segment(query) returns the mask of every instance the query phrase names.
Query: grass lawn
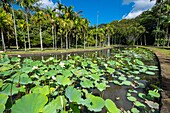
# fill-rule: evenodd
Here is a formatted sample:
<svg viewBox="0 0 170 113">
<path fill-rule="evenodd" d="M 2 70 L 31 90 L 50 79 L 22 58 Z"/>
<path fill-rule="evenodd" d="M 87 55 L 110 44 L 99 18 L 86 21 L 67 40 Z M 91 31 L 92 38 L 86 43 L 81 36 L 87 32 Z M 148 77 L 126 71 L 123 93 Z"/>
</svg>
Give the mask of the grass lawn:
<svg viewBox="0 0 170 113">
<path fill-rule="evenodd" d="M 41 52 L 40 48 L 31 48 L 30 50 L 24 51 L 23 49 L 15 50 L 8 50 L 5 52 L 1 52 L 0 54 L 4 54 L 4 53 L 8 55 L 17 55 L 32 54 L 46 54 L 50 53 L 48 54 L 53 53 L 65 53 L 76 52 L 91 51 L 99 50 L 111 48 L 112 47 L 101 47 L 103 48 L 99 47 L 101 48 L 90 47 L 86 47 L 86 49 L 82 48 L 77 48 L 79 49 L 72 48 L 67 50 L 65 49 L 61 49 L 55 50 L 52 48 L 44 48 L 43 52 L 42 50 Z"/>
</svg>

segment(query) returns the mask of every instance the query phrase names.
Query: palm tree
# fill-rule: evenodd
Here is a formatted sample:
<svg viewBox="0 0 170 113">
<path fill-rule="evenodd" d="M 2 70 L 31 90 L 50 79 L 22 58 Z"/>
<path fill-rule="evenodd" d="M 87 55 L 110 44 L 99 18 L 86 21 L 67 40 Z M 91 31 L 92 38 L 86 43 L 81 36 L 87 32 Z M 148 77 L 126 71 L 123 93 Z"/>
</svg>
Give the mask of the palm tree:
<svg viewBox="0 0 170 113">
<path fill-rule="evenodd" d="M 40 0 L 17 0 L 17 2 L 23 9 L 24 7 L 25 12 L 26 12 L 25 16 L 26 16 L 27 27 L 27 31 L 28 35 L 27 33 L 28 37 L 29 49 L 31 49 L 30 35 L 29 32 L 29 24 L 28 15 L 31 9 L 32 9 L 36 6 L 34 4 L 38 2 Z"/>
<path fill-rule="evenodd" d="M 4 26 L 11 26 L 12 22 L 12 18 L 11 14 L 4 12 L 6 11 L 1 8 L 0 9 L 0 23 L 1 35 L 2 41 L 3 51 L 7 51 L 6 50 L 4 38 L 4 34 L 3 36 L 4 30 Z"/>
<path fill-rule="evenodd" d="M 45 20 L 45 16 L 42 10 L 38 12 L 36 12 L 36 14 L 32 17 L 32 21 L 34 21 L 35 25 L 37 22 L 39 26 L 39 30 L 40 40 L 41 50 L 43 50 L 43 46 L 42 33 L 42 25 L 45 21 L 43 20 Z"/>
</svg>

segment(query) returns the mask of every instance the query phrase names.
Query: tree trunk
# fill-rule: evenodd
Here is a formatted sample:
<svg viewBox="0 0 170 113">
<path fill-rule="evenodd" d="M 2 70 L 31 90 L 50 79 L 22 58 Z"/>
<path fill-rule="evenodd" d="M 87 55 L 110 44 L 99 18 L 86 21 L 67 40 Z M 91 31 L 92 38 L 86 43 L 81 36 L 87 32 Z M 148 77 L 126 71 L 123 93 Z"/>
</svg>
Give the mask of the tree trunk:
<svg viewBox="0 0 170 113">
<path fill-rule="evenodd" d="M 55 45 L 54 36 L 54 26 L 52 24 L 52 35 L 53 45 L 53 49 L 55 49 Z"/>
<path fill-rule="evenodd" d="M 66 50 L 68 50 L 68 33 L 66 33 Z"/>
<path fill-rule="evenodd" d="M 144 33 L 144 43 L 146 47 L 146 35 Z"/>
<path fill-rule="evenodd" d="M 97 39 L 97 33 L 96 36 L 96 44 L 95 45 L 97 49 L 97 42 L 98 44 Z"/>
<path fill-rule="evenodd" d="M 168 39 L 168 44 L 167 44 L 169 48 L 170 40 L 170 33 Z"/>
<path fill-rule="evenodd" d="M 5 52 L 6 51 L 4 38 L 3 31 L 1 28 L 1 33 L 2 41 L 3 51 Z"/>
<path fill-rule="evenodd" d="M 76 36 L 76 50 L 77 48 L 77 34 Z"/>
<path fill-rule="evenodd" d="M 110 48 L 110 36 L 108 34 L 108 45 Z"/>
<path fill-rule="evenodd" d="M 140 39 L 140 45 L 142 45 L 142 36 Z"/>
<path fill-rule="evenodd" d="M 25 34 L 24 35 L 24 42 L 25 52 L 26 50 L 26 45 Z"/>
<path fill-rule="evenodd" d="M 13 17 L 14 27 L 15 36 L 17 51 L 18 49 L 18 45 L 17 32 L 16 27 L 15 18 L 14 9 L 12 7 L 12 13 Z"/>
<path fill-rule="evenodd" d="M 61 49 L 64 47 L 62 46 L 63 44 L 62 36 L 61 34 Z"/>
<path fill-rule="evenodd" d="M 28 39 L 29 49 L 31 49 L 30 39 L 29 32 L 28 20 L 28 16 L 26 12 L 26 19 L 27 27 Z"/>
<path fill-rule="evenodd" d="M 42 38 L 41 25 L 40 23 L 40 40 L 41 48 L 41 52 L 43 49 L 43 45 Z"/>
<path fill-rule="evenodd" d="M 9 35 L 9 31 L 7 31 L 8 43 L 8 49 L 10 49 L 10 40 Z"/>
<path fill-rule="evenodd" d="M 58 49 L 57 46 L 57 37 L 56 26 L 55 29 L 55 49 L 57 50 Z"/>
<path fill-rule="evenodd" d="M 71 46 L 71 42 L 70 33 L 69 34 L 69 40 L 68 44 L 69 44 L 68 48 L 72 47 Z"/>
<path fill-rule="evenodd" d="M 84 32 L 84 50 L 86 46 L 86 34 Z"/>
</svg>

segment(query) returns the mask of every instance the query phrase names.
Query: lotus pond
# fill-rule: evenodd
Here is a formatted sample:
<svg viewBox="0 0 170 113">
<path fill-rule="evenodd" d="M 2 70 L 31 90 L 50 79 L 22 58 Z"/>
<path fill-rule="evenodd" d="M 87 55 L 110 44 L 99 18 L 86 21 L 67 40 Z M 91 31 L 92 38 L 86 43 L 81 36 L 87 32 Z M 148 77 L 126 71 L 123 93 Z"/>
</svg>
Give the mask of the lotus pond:
<svg viewBox="0 0 170 113">
<path fill-rule="evenodd" d="M 150 51 L 140 48 L 125 48 L 123 49 L 115 48 L 113 49 L 106 50 L 105 55 L 97 55 L 102 52 L 80 53 L 83 54 L 87 54 L 84 56 L 80 55 L 67 55 L 67 57 L 57 58 L 55 56 L 41 59 L 43 60 L 34 60 L 37 58 L 24 58 L 14 57 L 10 58 L 6 55 L 2 55 L 0 61 L 0 113 L 48 113 L 92 113 L 96 112 L 107 113 L 154 113 L 159 112 L 160 90 L 159 72 L 158 63 L 154 54 Z"/>
</svg>

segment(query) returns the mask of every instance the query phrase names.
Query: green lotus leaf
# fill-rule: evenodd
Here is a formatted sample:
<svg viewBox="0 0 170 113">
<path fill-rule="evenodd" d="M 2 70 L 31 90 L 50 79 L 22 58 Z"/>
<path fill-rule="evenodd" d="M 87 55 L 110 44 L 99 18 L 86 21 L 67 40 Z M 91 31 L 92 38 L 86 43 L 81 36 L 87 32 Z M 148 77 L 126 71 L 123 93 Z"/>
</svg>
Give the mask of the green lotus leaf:
<svg viewBox="0 0 170 113">
<path fill-rule="evenodd" d="M 10 64 L 5 64 L 7 65 L 2 65 L 4 66 L 0 67 L 0 72 L 4 72 L 10 70 L 13 66 Z"/>
<path fill-rule="evenodd" d="M 0 104 L 0 113 L 4 113 L 3 112 L 5 109 L 5 105 L 4 104 Z"/>
<path fill-rule="evenodd" d="M 78 102 L 76 103 L 81 104 L 82 98 L 81 99 L 82 94 L 81 91 L 76 89 L 72 86 L 68 86 L 65 91 L 65 94 L 67 98 L 68 98 L 70 102 Z"/>
<path fill-rule="evenodd" d="M 119 81 L 115 80 L 112 82 L 117 85 L 121 85 L 121 83 Z"/>
<path fill-rule="evenodd" d="M 53 100 L 49 103 L 43 108 L 43 113 L 57 113 L 56 109 L 57 110 L 61 110 L 65 108 L 64 107 L 66 104 L 66 98 L 65 100 L 64 96 L 59 96 L 54 100 Z"/>
<path fill-rule="evenodd" d="M 45 75 L 49 77 L 51 77 L 57 75 L 58 71 L 56 70 L 51 70 L 45 73 Z"/>
<path fill-rule="evenodd" d="M 126 98 L 128 99 L 128 100 L 133 102 L 137 100 L 135 97 L 131 96 L 130 96 Z"/>
<path fill-rule="evenodd" d="M 135 90 L 128 90 L 128 92 L 133 93 L 139 93 Z"/>
<path fill-rule="evenodd" d="M 15 83 L 26 84 L 32 83 L 32 81 L 29 77 L 28 74 L 24 73 L 17 73 L 11 77 L 13 82 Z"/>
<path fill-rule="evenodd" d="M 115 69 L 107 67 L 106 70 L 107 68 L 107 72 L 111 74 L 115 72 Z"/>
<path fill-rule="evenodd" d="M 85 73 L 84 74 L 82 70 L 72 69 L 71 72 L 72 70 L 73 74 L 75 74 L 78 78 L 84 75 Z"/>
<path fill-rule="evenodd" d="M 12 71 L 13 70 L 9 70 L 7 71 L 3 71 L 1 72 L 0 70 L 0 75 L 4 76 L 8 76 L 11 75 Z"/>
<path fill-rule="evenodd" d="M 146 95 L 143 93 L 139 93 L 138 96 L 143 99 L 145 99 Z"/>
<path fill-rule="evenodd" d="M 141 72 L 138 71 L 133 71 L 130 73 L 137 75 Z"/>
<path fill-rule="evenodd" d="M 76 104 L 71 103 L 70 106 L 72 110 L 72 113 L 81 113 L 78 105 Z"/>
<path fill-rule="evenodd" d="M 0 104 L 1 104 L 5 105 L 7 101 L 8 97 L 8 95 L 1 93 L 0 96 Z"/>
<path fill-rule="evenodd" d="M 112 100 L 108 99 L 105 100 L 105 105 L 109 113 L 118 113 L 120 111 Z"/>
<path fill-rule="evenodd" d="M 128 79 L 127 78 L 123 76 L 121 76 L 117 79 L 124 81 Z"/>
<path fill-rule="evenodd" d="M 120 84 L 129 86 L 133 83 L 129 81 L 128 81 L 124 81 Z"/>
<path fill-rule="evenodd" d="M 57 78 L 57 83 L 60 85 L 66 86 L 67 85 L 71 85 L 72 83 L 72 81 L 68 78 L 64 76 L 60 75 L 59 75 L 55 78 Z"/>
<path fill-rule="evenodd" d="M 17 94 L 18 93 L 18 89 L 15 84 L 8 83 L 6 84 L 2 87 L 2 91 L 0 92 L 6 94 L 10 96 L 11 95 Z"/>
<path fill-rule="evenodd" d="M 100 97 L 99 97 L 89 94 L 87 97 L 86 102 L 87 100 L 88 104 L 86 104 L 87 108 L 91 111 L 97 112 L 101 111 L 105 104 L 105 101 Z"/>
<path fill-rule="evenodd" d="M 87 67 L 88 63 L 85 61 L 80 64 L 84 67 Z"/>
<path fill-rule="evenodd" d="M 47 103 L 48 99 L 45 95 L 36 93 L 32 93 L 34 94 L 28 94 L 24 96 L 20 99 L 16 101 L 16 102 L 12 107 L 12 112 L 10 113 L 25 113 L 26 111 L 28 112 L 29 110 L 29 113 L 37 113 L 42 112 L 44 105 Z"/>
<path fill-rule="evenodd" d="M 157 66 L 150 66 L 149 65 L 148 70 L 152 71 L 156 71 L 159 70 Z"/>
<path fill-rule="evenodd" d="M 159 109 L 159 104 L 155 102 L 146 100 L 145 102 L 150 108 Z"/>
<path fill-rule="evenodd" d="M 141 60 L 137 59 L 136 59 L 133 61 L 139 65 L 142 65 L 143 67 L 144 64 Z"/>
<path fill-rule="evenodd" d="M 2 55 L 2 58 L 0 58 L 0 65 L 6 65 L 6 64 L 10 63 L 10 58 L 9 60 L 8 55 Z"/>
<path fill-rule="evenodd" d="M 146 71 L 145 73 L 149 75 L 155 75 L 155 73 L 150 71 Z"/>
<path fill-rule="evenodd" d="M 149 93 L 148 94 L 153 97 L 158 98 L 160 97 L 160 95 L 158 91 L 156 90 L 149 90 Z"/>
<path fill-rule="evenodd" d="M 34 93 L 40 93 L 46 95 L 48 95 L 50 93 L 49 86 L 45 86 L 41 87 L 42 86 L 37 86 L 33 88 L 30 90 Z"/>
<path fill-rule="evenodd" d="M 0 79 L 0 89 L 3 85 L 3 81 L 4 80 Z"/>
<path fill-rule="evenodd" d="M 107 87 L 107 85 L 104 81 L 103 83 L 95 83 L 95 85 L 100 92 L 104 91 Z"/>
<path fill-rule="evenodd" d="M 12 57 L 11 60 L 13 62 L 19 62 L 21 59 L 17 57 Z"/>
<path fill-rule="evenodd" d="M 31 67 L 24 67 L 20 70 L 25 73 L 29 73 L 33 71 L 33 68 Z"/>
<path fill-rule="evenodd" d="M 142 107 L 145 108 L 146 106 L 142 103 L 138 101 L 137 101 L 133 104 L 138 107 Z"/>
<path fill-rule="evenodd" d="M 90 77 L 96 81 L 99 81 L 100 79 L 100 75 L 98 74 L 90 74 L 89 77 Z"/>
<path fill-rule="evenodd" d="M 59 113 L 68 113 L 68 111 L 62 111 Z"/>
<path fill-rule="evenodd" d="M 80 85 L 85 88 L 93 88 L 93 81 L 92 81 L 88 79 L 85 78 L 81 79 Z"/>
<path fill-rule="evenodd" d="M 129 93 L 127 93 L 127 96 L 131 96 L 131 94 Z"/>
<path fill-rule="evenodd" d="M 69 70 L 64 70 L 63 73 L 64 76 L 67 77 L 72 77 L 73 73 Z"/>
<path fill-rule="evenodd" d="M 140 113 L 140 111 L 136 108 L 132 108 L 131 111 L 133 113 Z"/>
</svg>

